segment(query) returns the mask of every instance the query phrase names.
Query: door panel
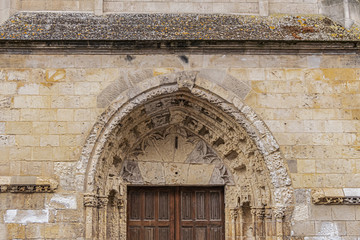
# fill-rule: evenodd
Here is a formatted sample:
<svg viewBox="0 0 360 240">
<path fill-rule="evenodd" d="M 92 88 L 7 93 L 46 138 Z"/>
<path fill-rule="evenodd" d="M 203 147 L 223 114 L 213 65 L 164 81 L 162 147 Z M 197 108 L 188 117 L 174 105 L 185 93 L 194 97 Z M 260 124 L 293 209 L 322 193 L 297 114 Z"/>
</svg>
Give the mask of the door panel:
<svg viewBox="0 0 360 240">
<path fill-rule="evenodd" d="M 222 187 L 213 187 L 209 188 L 201 187 L 128 187 L 128 240 L 211 240 L 224 240 L 224 199 Z"/>
</svg>

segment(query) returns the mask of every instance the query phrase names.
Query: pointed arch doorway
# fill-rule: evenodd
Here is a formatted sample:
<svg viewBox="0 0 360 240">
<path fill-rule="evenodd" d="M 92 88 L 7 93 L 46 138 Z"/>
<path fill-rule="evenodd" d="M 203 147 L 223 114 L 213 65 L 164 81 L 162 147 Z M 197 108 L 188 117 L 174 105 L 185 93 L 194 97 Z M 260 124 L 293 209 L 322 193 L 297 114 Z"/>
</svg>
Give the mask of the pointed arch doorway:
<svg viewBox="0 0 360 240">
<path fill-rule="evenodd" d="M 245 106 L 237 97 L 229 92 L 221 96 L 220 86 L 215 86 L 219 94 L 215 94 L 205 86 L 213 86 L 213 83 L 204 84 L 203 78 L 197 86 L 197 72 L 186 72 L 145 80 L 143 84 L 150 87 L 146 90 L 139 90 L 139 94 L 131 94 L 131 98 L 124 98 L 127 94 L 120 96 L 99 119 L 88 139 L 78 166 L 79 180 L 83 176 L 85 193 L 84 197 L 86 230 L 86 238 L 107 239 L 126 239 L 130 236 L 128 214 L 132 209 L 127 203 L 132 187 L 138 186 L 147 187 L 186 187 L 190 186 L 209 187 L 221 186 L 224 190 L 224 219 L 223 232 L 226 239 L 283 239 L 286 234 L 290 214 L 292 196 L 291 183 L 278 146 L 264 124 L 249 107 Z"/>
</svg>

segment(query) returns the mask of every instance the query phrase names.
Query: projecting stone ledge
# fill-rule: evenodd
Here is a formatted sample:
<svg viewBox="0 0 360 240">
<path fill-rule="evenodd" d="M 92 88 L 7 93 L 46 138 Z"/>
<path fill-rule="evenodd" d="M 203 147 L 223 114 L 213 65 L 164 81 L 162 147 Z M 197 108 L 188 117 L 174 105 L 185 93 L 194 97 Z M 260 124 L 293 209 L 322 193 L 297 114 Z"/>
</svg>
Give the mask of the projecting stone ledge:
<svg viewBox="0 0 360 240">
<path fill-rule="evenodd" d="M 0 176 L 0 193 L 10 192 L 13 193 L 46 193 L 53 192 L 57 189 L 58 185 L 57 181 L 51 178 L 31 176 Z"/>
<path fill-rule="evenodd" d="M 324 189 L 319 188 L 318 189 L 314 189 L 311 191 L 312 201 L 314 204 L 319 205 L 360 205 L 360 188 L 322 188 Z"/>
<path fill-rule="evenodd" d="M 113 14 L 98 16 L 88 13 L 30 13 L 23 12 L 15 15 L 8 19 L 0 28 L 0 39 L 9 40 L 153 40 L 225 40 L 284 41 L 360 41 L 360 30 L 356 25 L 348 31 L 330 19 L 320 15 L 303 16 L 277 15 L 267 17 L 239 15 L 207 14 Z"/>
</svg>

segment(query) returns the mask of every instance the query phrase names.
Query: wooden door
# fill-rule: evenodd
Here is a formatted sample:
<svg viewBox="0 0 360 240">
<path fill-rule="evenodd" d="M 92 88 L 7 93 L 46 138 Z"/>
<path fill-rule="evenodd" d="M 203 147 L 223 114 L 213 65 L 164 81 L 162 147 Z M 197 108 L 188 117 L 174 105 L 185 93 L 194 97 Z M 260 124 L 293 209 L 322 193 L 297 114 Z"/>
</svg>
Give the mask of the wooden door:
<svg viewBox="0 0 360 240">
<path fill-rule="evenodd" d="M 224 240 L 224 196 L 222 187 L 128 187 L 128 199 L 127 240 Z"/>
</svg>

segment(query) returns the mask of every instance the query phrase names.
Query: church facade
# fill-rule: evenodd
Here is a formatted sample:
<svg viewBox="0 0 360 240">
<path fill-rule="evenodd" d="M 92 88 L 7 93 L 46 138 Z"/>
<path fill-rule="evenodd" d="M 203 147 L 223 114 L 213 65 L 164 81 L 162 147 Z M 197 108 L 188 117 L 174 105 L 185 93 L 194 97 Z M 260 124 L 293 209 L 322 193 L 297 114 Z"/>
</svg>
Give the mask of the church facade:
<svg viewBox="0 0 360 240">
<path fill-rule="evenodd" d="M 360 237 L 360 26 L 360 2 L 356 0 L 330 1 L 311 0 L 297 1 L 284 0 L 186 1 L 54 0 L 17 0 L 0 3 L 0 120 L 0 239 L 117 239 L 126 240 L 159 239 L 170 240 L 187 239 L 192 240 L 303 239 L 309 240 L 337 239 L 354 240 Z"/>
</svg>

